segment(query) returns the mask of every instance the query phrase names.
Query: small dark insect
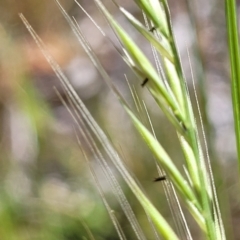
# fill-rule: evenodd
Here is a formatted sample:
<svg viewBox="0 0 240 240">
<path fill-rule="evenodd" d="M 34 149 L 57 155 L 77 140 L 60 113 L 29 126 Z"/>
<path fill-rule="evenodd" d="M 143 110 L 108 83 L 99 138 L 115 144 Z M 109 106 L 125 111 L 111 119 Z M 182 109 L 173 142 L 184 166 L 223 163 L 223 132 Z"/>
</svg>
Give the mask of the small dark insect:
<svg viewBox="0 0 240 240">
<path fill-rule="evenodd" d="M 164 175 L 165 176 L 158 177 L 154 179 L 154 182 L 162 181 L 166 180 L 166 176 Z"/>
<path fill-rule="evenodd" d="M 145 78 L 143 82 L 141 84 L 142 87 L 144 87 L 146 83 L 147 83 L 149 79 L 147 78 Z"/>
<path fill-rule="evenodd" d="M 153 27 L 148 31 L 153 32 L 156 30 L 156 27 L 153 26 Z"/>
</svg>

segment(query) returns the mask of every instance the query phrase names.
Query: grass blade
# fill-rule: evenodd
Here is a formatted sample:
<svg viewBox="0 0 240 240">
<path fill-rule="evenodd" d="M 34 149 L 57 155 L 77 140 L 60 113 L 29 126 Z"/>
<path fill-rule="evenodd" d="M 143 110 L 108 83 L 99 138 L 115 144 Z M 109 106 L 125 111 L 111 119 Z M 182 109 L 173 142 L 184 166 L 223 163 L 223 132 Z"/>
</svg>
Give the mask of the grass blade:
<svg viewBox="0 0 240 240">
<path fill-rule="evenodd" d="M 225 3 L 226 17 L 226 21 L 228 33 L 228 37 L 229 53 L 231 68 L 231 73 L 232 95 L 232 99 L 234 116 L 235 128 L 236 141 L 237 147 L 238 159 L 239 171 L 240 173 L 240 71 L 239 40 L 238 31 L 237 16 L 237 12 L 236 1 L 234 0 L 226 0 Z"/>
</svg>

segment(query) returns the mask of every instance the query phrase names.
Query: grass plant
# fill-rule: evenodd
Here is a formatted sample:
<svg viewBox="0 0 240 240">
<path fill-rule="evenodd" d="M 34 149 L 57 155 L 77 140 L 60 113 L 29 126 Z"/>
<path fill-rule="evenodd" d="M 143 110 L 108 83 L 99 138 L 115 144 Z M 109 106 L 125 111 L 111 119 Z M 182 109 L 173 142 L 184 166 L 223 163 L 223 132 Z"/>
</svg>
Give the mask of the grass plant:
<svg viewBox="0 0 240 240">
<path fill-rule="evenodd" d="M 106 83 L 120 102 L 137 130 L 157 161 L 157 166 L 161 177 L 159 179 L 164 186 L 170 209 L 175 209 L 172 216 L 178 223 L 180 227 L 173 226 L 165 219 L 160 210 L 155 207 L 142 188 L 125 165 L 118 152 L 107 136 L 91 115 L 57 64 L 47 51 L 44 44 L 24 17 L 20 15 L 22 20 L 57 75 L 68 97 L 66 102 L 56 90 L 75 122 L 77 134 L 81 134 L 91 150 L 91 153 L 97 161 L 110 185 L 113 193 L 118 200 L 134 232 L 137 239 L 149 239 L 141 228 L 128 200 L 104 156 L 107 155 L 116 167 L 144 210 L 149 220 L 149 225 L 158 236 L 171 240 L 184 239 L 194 239 L 181 207 L 185 207 L 199 227 L 204 239 L 215 240 L 226 239 L 221 213 L 219 206 L 210 159 L 207 150 L 207 146 L 201 114 L 197 98 L 196 91 L 194 92 L 200 118 L 200 125 L 198 129 L 189 92 L 173 32 L 169 7 L 167 0 L 135 0 L 143 15 L 146 23 L 142 23 L 129 12 L 114 1 L 115 5 L 129 22 L 149 43 L 153 48 L 157 69 L 130 36 L 118 23 L 100 0 L 94 0 L 94 2 L 116 35 L 120 43 L 116 44 L 100 29 L 102 33 L 113 46 L 138 79 L 140 84 L 154 99 L 161 110 L 175 129 L 185 160 L 184 167 L 185 175 L 176 163 L 176 159 L 171 158 L 148 124 L 144 123 L 139 115 L 129 104 L 117 88 L 97 57 L 81 30 L 76 20 L 68 15 L 58 0 L 54 0 L 84 49 Z M 234 2 L 233 0 L 226 0 L 226 9 L 232 72 L 233 100 L 234 112 L 238 150 L 240 153 L 239 108 L 240 99 L 239 74 L 239 47 Z M 124 231 L 119 224 L 103 191 L 100 182 L 94 168 L 89 160 L 88 154 L 84 152 L 89 165 L 97 187 L 118 235 L 120 239 L 126 239 Z M 99 149 L 97 142 L 101 144 L 104 154 Z M 200 138 L 201 133 L 204 139 L 203 144 Z M 82 9 L 80 3 L 76 1 L 77 5 Z M 80 140 L 79 144 L 84 151 Z M 98 29 L 98 25 L 94 22 Z"/>
</svg>

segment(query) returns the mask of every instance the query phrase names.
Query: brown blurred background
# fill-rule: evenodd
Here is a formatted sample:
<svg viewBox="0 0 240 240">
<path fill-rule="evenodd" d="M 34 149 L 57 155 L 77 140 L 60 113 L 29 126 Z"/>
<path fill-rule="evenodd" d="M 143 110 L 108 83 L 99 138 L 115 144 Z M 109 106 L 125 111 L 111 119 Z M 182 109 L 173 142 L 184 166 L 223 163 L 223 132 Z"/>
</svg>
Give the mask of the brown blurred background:
<svg viewBox="0 0 240 240">
<path fill-rule="evenodd" d="M 55 93 L 54 86 L 62 93 L 59 81 L 21 21 L 18 14 L 22 12 L 47 46 L 48 50 L 58 63 L 90 111 L 124 157 L 125 162 L 143 186 L 151 199 L 169 221 L 173 223 L 161 185 L 151 182 L 157 174 L 152 155 L 134 129 L 119 103 L 93 66 L 76 39 L 54 1 L 46 0 L 0 0 L 0 128 L 1 138 L 0 147 L 1 151 L 0 166 L 0 240 L 16 239 L 20 240 L 33 239 L 65 240 L 88 239 L 88 227 L 96 239 L 118 239 L 115 231 L 96 189 L 75 136 L 73 120 Z M 183 0 L 169 1 L 176 38 L 191 93 L 192 83 L 187 51 L 189 51 L 194 72 L 196 85 L 207 136 L 209 150 L 216 176 L 216 183 L 226 225 L 228 239 L 232 239 L 232 228 L 236 239 L 240 239 L 237 229 L 239 213 L 237 190 L 237 174 L 236 156 L 231 99 L 224 8 L 222 1 L 191 1 L 191 6 Z M 114 83 L 132 106 L 133 102 L 123 74 L 127 74 L 130 84 L 134 85 L 139 95 L 146 102 L 158 138 L 171 156 L 182 170 L 182 155 L 174 131 L 154 102 L 146 89 L 141 88 L 139 79 L 136 79 L 108 41 L 103 37 L 81 10 L 73 1 L 61 0 L 61 3 L 70 16 L 75 16 L 80 26 Z M 106 5 L 111 13 L 131 35 L 147 55 L 151 58 L 151 48 L 143 38 L 133 29 L 110 1 L 106 1 Z M 148 224 L 146 216 L 134 197 L 122 182 L 124 190 L 148 239 L 154 239 Z M 78 0 L 107 33 L 114 37 L 103 18 L 92 1 Z M 128 238 L 135 239 L 130 226 L 113 197 L 109 195 L 109 199 L 119 221 Z M 122 6 L 142 20 L 141 13 L 133 1 L 121 1 Z M 194 239 L 198 239 L 198 231 L 194 224 L 189 223 Z"/>
</svg>

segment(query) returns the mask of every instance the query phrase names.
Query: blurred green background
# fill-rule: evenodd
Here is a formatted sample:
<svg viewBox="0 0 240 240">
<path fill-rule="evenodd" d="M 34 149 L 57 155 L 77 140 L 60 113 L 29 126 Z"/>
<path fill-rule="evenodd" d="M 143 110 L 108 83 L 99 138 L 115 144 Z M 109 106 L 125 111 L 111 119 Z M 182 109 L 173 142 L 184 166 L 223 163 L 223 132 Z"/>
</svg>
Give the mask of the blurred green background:
<svg viewBox="0 0 240 240">
<path fill-rule="evenodd" d="M 90 230 L 96 239 L 118 239 L 115 231 L 97 191 L 84 158 L 76 140 L 73 121 L 53 89 L 55 85 L 64 97 L 64 91 L 61 90 L 60 83 L 21 21 L 18 14 L 22 12 L 47 46 L 48 50 L 59 64 L 90 111 L 105 131 L 121 154 L 126 164 L 140 182 L 153 202 L 168 220 L 173 223 L 161 184 L 151 182 L 157 175 L 153 157 L 134 129 L 120 105 L 92 65 L 62 16 L 54 1 L 44 0 L 0 0 L 0 131 L 1 137 L 0 148 L 1 152 L 0 165 L 0 240 L 22 240 L 31 239 L 67 240 L 90 239 Z M 220 0 L 199 2 L 191 1 L 195 16 L 197 32 L 192 29 L 194 21 L 189 16 L 189 5 L 183 0 L 177 1 L 169 0 L 175 34 L 189 86 L 192 93 L 192 84 L 187 51 L 189 49 L 194 71 L 198 94 L 201 105 L 207 137 L 220 200 L 223 206 L 223 214 L 226 220 L 229 216 L 233 224 L 227 224 L 227 231 L 239 223 L 238 217 L 240 213 L 238 205 L 236 155 L 229 79 L 228 75 L 229 69 L 227 55 L 223 4 Z M 158 138 L 179 167 L 182 170 L 182 154 L 173 128 L 166 120 L 146 90 L 141 88 L 139 79 L 135 78 L 110 44 L 101 35 L 89 20 L 73 1 L 64 0 L 60 2 L 71 16 L 75 16 L 83 32 L 93 47 L 114 82 L 133 107 L 133 101 L 123 74 L 126 73 L 131 84 L 135 86 L 139 96 L 146 102 Z M 112 165 L 110 165 L 120 182 L 148 239 L 154 238 L 143 211 Z M 112 4 L 106 2 L 108 9 L 132 36 L 146 54 L 151 57 L 151 48 L 147 43 L 127 22 Z M 135 239 L 134 233 L 109 189 L 108 183 L 101 181 L 104 190 L 128 239 Z M 106 32 L 113 35 L 92 1 L 79 1 Z M 125 0 L 120 3 L 141 20 L 141 13 L 132 1 Z M 198 238 L 198 230 L 190 220 L 189 225 L 194 237 Z M 196 51 L 195 34 L 198 38 L 198 46 L 201 51 Z M 198 60 L 198 56 L 202 57 L 204 73 Z M 235 228 L 235 239 L 240 239 L 240 235 Z M 96 173 L 102 174 L 95 163 Z M 89 147 L 83 142 L 87 152 Z M 96 159 L 90 159 L 93 163 Z"/>
</svg>

